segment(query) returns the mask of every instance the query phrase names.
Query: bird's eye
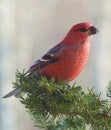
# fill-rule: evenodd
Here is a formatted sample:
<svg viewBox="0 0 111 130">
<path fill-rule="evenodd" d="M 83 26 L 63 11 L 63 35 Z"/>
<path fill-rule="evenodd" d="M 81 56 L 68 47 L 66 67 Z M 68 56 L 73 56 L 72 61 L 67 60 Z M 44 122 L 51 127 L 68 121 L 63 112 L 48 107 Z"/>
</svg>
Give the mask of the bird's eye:
<svg viewBox="0 0 111 130">
<path fill-rule="evenodd" d="M 82 28 L 78 30 L 82 32 L 87 32 L 89 30 L 86 28 Z"/>
</svg>

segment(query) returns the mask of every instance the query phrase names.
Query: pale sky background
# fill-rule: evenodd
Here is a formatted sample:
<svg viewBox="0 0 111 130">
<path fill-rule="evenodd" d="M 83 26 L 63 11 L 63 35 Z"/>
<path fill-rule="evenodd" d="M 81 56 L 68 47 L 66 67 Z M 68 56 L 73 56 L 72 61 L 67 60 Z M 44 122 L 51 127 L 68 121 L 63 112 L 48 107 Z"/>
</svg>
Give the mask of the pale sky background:
<svg viewBox="0 0 111 130">
<path fill-rule="evenodd" d="M 111 31 L 111 1 L 109 0 L 64 0 L 0 0 L 0 97 L 1 97 L 12 89 L 12 83 L 15 79 L 15 73 L 16 69 L 21 71 L 24 69 L 28 69 L 33 62 L 39 58 L 52 47 L 62 40 L 71 27 L 78 22 L 82 22 L 86 21 L 90 22 L 94 25 L 99 28 L 99 33 L 93 37 L 91 44 L 91 51 L 89 60 L 87 65 L 83 71 L 78 77 L 75 81 L 85 89 L 89 87 L 95 87 L 95 91 L 102 94 L 101 98 L 105 98 L 106 88 L 109 80 L 111 80 L 111 35 L 110 37 Z M 37 128 L 34 128 L 32 121 L 29 116 L 24 107 L 16 98 L 13 97 L 5 100 L 0 99 L 0 130 L 37 130 Z"/>
</svg>

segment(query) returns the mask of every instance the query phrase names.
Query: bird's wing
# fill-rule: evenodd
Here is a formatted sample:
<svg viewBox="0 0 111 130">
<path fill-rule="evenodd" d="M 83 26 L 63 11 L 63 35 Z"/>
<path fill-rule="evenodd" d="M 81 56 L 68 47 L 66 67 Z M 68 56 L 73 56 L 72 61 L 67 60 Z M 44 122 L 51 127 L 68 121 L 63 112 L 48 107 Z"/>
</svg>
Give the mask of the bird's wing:
<svg viewBox="0 0 111 130">
<path fill-rule="evenodd" d="M 30 75 L 31 75 L 44 67 L 50 64 L 57 62 L 58 58 L 63 50 L 66 48 L 67 48 L 67 46 L 59 44 L 58 45 L 49 50 L 45 55 L 38 60 L 30 67 L 29 71 Z"/>
<path fill-rule="evenodd" d="M 64 49 L 68 47 L 67 46 L 59 44 L 58 45 L 49 50 L 43 57 L 35 62 L 30 68 L 27 72 L 27 74 L 28 72 L 30 76 L 34 74 L 33 73 L 37 72 L 44 67 L 48 65 L 56 62 L 57 60 L 58 62 L 58 58 L 61 54 Z M 23 94 L 20 89 L 14 89 L 14 90 L 4 96 L 3 98 L 7 98 L 14 95 L 17 97 L 21 97 Z"/>
</svg>

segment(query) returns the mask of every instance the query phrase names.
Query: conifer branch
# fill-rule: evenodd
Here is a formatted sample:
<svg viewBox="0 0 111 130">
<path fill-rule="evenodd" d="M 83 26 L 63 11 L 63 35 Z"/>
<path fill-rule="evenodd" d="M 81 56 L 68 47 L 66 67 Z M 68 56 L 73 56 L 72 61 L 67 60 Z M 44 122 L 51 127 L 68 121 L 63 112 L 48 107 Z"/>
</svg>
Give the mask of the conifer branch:
<svg viewBox="0 0 111 130">
<path fill-rule="evenodd" d="M 55 82 L 54 78 L 53 78 L 49 80 L 45 77 L 38 75 L 36 75 L 30 78 L 25 72 L 21 73 L 18 70 L 16 73 L 16 80 L 13 84 L 14 89 L 15 88 L 20 88 L 21 90 L 22 91 L 26 93 L 26 96 L 21 98 L 20 100 L 22 104 L 24 104 L 34 122 L 35 126 L 43 130 L 86 130 L 87 125 L 88 126 L 90 130 L 110 130 L 111 128 L 111 105 L 110 101 L 106 100 L 102 100 L 100 97 L 100 93 L 99 95 L 94 93 L 93 89 L 89 90 L 86 94 L 82 89 L 82 87 L 77 85 L 76 82 L 73 86 L 69 86 L 67 83 L 63 82 Z M 110 81 L 107 87 L 108 89 L 107 95 L 110 99 L 111 97 L 111 83 Z"/>
</svg>

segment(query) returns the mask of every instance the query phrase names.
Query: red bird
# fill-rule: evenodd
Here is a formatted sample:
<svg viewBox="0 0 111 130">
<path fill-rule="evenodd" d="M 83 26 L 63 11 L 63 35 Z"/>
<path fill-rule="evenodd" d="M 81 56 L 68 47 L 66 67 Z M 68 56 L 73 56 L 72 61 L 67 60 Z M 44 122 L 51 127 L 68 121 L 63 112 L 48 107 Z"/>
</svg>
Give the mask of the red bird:
<svg viewBox="0 0 111 130">
<path fill-rule="evenodd" d="M 56 81 L 60 81 L 63 80 L 69 82 L 76 78 L 78 75 L 83 69 L 87 62 L 89 55 L 90 47 L 90 43 L 92 36 L 98 32 L 98 29 L 94 27 L 91 23 L 87 22 L 82 22 L 84 23 L 81 23 L 74 25 L 62 41 L 54 47 L 47 52 L 42 58 L 38 60 L 32 65 L 28 71 L 29 73 L 29 75 L 34 75 L 32 74 L 38 73 L 41 75 L 43 75 L 49 78 L 54 77 Z M 20 89 L 15 89 L 3 97 L 5 98 L 15 95 L 16 97 L 20 97 Z"/>
</svg>

